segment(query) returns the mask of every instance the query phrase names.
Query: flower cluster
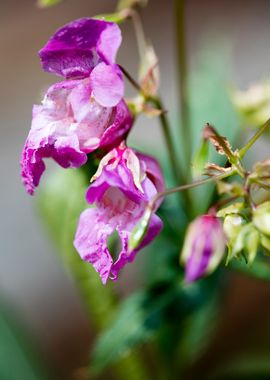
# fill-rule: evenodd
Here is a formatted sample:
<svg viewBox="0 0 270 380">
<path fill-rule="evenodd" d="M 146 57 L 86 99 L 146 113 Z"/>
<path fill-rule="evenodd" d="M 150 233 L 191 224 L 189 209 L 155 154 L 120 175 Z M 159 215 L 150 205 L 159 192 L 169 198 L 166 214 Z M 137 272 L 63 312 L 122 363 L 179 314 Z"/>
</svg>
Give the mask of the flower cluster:
<svg viewBox="0 0 270 380">
<path fill-rule="evenodd" d="M 99 148 L 105 153 L 87 191 L 86 198 L 89 204 L 95 203 L 95 207 L 91 207 L 83 212 L 80 218 L 74 244 L 82 258 L 93 265 L 105 284 L 109 278 L 116 279 L 121 268 L 128 262 L 133 260 L 138 250 L 150 242 L 161 230 L 162 222 L 154 213 L 151 218 L 148 231 L 138 248 L 130 249 L 128 244 L 131 232 L 143 214 L 146 205 L 156 193 L 164 190 L 164 183 L 160 167 L 154 158 L 135 151 L 126 146 L 125 140 L 132 126 L 133 118 L 124 99 L 124 84 L 121 70 L 115 62 L 116 54 L 121 43 L 121 31 L 115 23 L 89 18 L 83 18 L 69 23 L 57 31 L 39 53 L 43 69 L 48 72 L 61 76 L 64 80 L 53 85 L 49 88 L 41 105 L 34 105 L 33 111 L 32 125 L 22 153 L 21 164 L 23 182 L 28 193 L 33 194 L 45 169 L 44 158 L 53 158 L 62 168 L 79 168 L 87 162 L 89 154 Z M 117 258 L 112 257 L 107 244 L 107 239 L 115 230 L 118 234 L 122 245 Z"/>
</svg>

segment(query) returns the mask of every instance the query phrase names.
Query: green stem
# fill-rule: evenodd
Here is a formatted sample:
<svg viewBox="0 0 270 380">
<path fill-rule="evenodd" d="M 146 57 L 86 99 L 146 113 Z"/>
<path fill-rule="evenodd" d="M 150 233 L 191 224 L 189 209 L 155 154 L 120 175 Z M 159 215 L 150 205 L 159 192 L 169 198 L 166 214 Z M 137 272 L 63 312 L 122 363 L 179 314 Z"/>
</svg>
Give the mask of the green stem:
<svg viewBox="0 0 270 380">
<path fill-rule="evenodd" d="M 197 187 L 208 183 L 226 178 L 236 173 L 237 172 L 233 169 L 225 173 L 223 173 L 219 175 L 205 179 L 199 180 L 185 185 L 179 186 L 173 188 L 167 189 L 164 191 L 156 194 L 149 203 L 146 210 L 154 210 L 155 208 L 156 203 L 159 199 L 177 192 L 185 191 L 185 190 Z"/>
<path fill-rule="evenodd" d="M 180 162 L 177 157 L 168 120 L 168 119 L 165 113 L 161 113 L 159 117 L 161 127 L 169 158 L 173 174 L 177 185 L 183 183 L 184 179 L 184 174 Z M 188 188 L 186 188 L 182 193 L 183 198 L 184 202 L 182 202 L 182 198 L 180 193 L 180 206 L 183 207 L 187 215 L 190 216 L 192 212 L 190 205 L 192 204 L 191 196 Z M 152 100 L 159 109 L 163 109 L 163 105 L 160 99 L 156 98 L 157 99 Z"/>
<path fill-rule="evenodd" d="M 239 157 L 242 158 L 244 157 L 247 152 L 254 144 L 260 137 L 270 126 L 270 119 L 268 119 L 264 125 L 260 127 L 256 133 L 253 136 L 247 143 L 244 147 L 240 149 L 239 153 Z"/>
<path fill-rule="evenodd" d="M 186 182 L 189 178 L 190 174 L 190 166 L 192 151 L 192 140 L 190 116 L 188 102 L 188 70 L 186 49 L 185 30 L 185 0 L 175 0 L 176 29 L 176 39 L 177 45 L 178 65 L 177 63 L 178 70 L 178 74 L 179 92 L 181 111 L 181 121 L 180 125 L 181 131 L 181 139 L 183 139 L 183 143 L 182 145 L 187 165 L 186 178 Z"/>
<path fill-rule="evenodd" d="M 130 14 L 133 24 L 135 32 L 135 37 L 136 35 L 138 49 L 140 60 L 143 60 L 144 58 L 145 53 L 146 49 L 146 40 L 144 32 L 144 30 L 140 16 L 137 11 L 136 12 L 133 8 L 131 11 L 130 9 Z"/>
<path fill-rule="evenodd" d="M 180 185 L 183 181 L 183 174 L 182 169 L 177 158 L 177 157 L 172 137 L 171 130 L 168 119 L 166 113 L 162 112 L 159 116 L 160 124 L 161 126 L 164 139 L 167 149 L 172 169 L 173 174 L 175 178 L 176 184 Z M 159 109 L 164 109 L 164 107 L 160 98 L 158 97 L 154 97 L 156 98 L 150 98 L 149 101 L 153 103 L 153 105 L 157 107 Z"/>
</svg>

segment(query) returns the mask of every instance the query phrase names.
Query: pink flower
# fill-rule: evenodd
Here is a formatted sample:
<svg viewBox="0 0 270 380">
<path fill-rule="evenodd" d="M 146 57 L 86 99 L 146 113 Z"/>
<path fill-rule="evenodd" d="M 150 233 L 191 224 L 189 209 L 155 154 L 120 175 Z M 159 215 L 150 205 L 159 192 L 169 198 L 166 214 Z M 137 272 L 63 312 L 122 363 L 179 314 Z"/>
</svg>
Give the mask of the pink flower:
<svg viewBox="0 0 270 380">
<path fill-rule="evenodd" d="M 109 278 L 116 280 L 122 267 L 133 261 L 138 250 L 152 241 L 162 228 L 162 222 L 158 216 L 154 214 L 151 219 L 148 231 L 140 247 L 130 252 L 127 248 L 131 232 L 142 216 L 149 200 L 157 193 L 164 189 L 163 177 L 159 166 L 155 159 L 126 147 L 122 144 L 108 153 L 101 161 L 93 182 L 88 189 L 86 197 L 89 204 L 95 203 L 97 207 L 87 209 L 81 214 L 75 238 L 74 244 L 82 259 L 92 264 L 101 277 L 104 285 Z M 118 257 L 114 260 L 107 246 L 107 239 L 116 230 L 121 240 L 122 246 Z"/>
<path fill-rule="evenodd" d="M 222 259 L 224 254 L 226 243 L 226 239 L 220 219 L 213 215 L 202 215 L 197 218 L 189 225 L 183 247 L 181 258 L 185 265 L 185 280 L 189 283 L 194 281 L 214 271 L 215 269 Z"/>
<path fill-rule="evenodd" d="M 106 107 L 113 107 L 123 98 L 124 90 L 124 85 L 121 71 L 115 63 L 116 55 L 122 39 L 120 30 L 117 24 L 110 22 L 88 18 L 82 18 L 73 21 L 58 29 L 39 53 L 44 70 L 61 76 L 67 79 L 72 78 L 85 78 L 89 77 L 92 90 L 96 100 L 102 105 Z"/>
<path fill-rule="evenodd" d="M 87 154 L 99 148 L 108 148 L 114 146 L 120 142 L 127 134 L 132 124 L 132 117 L 124 101 L 120 101 L 115 107 L 105 107 L 99 104 L 93 95 L 90 80 L 89 78 L 82 80 L 71 80 L 58 83 L 50 87 L 46 94 L 42 105 L 33 107 L 33 116 L 31 129 L 27 139 L 22 153 L 21 162 L 23 182 L 29 194 L 33 194 L 35 187 L 39 185 L 40 178 L 45 169 L 44 158 L 53 158 L 58 164 L 64 168 L 73 167 L 77 168 L 84 164 L 87 160 Z"/>
</svg>

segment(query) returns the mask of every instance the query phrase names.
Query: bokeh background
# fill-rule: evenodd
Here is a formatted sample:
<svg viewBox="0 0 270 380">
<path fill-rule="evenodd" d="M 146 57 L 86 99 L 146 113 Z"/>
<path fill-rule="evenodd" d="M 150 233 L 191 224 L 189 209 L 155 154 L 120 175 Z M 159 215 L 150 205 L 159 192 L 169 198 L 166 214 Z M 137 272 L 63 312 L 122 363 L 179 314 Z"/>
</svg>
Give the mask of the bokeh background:
<svg viewBox="0 0 270 380">
<path fill-rule="evenodd" d="M 89 327 L 80 299 L 71 277 L 62 264 L 39 219 L 34 199 L 26 194 L 21 184 L 19 162 L 22 147 L 30 126 L 32 104 L 39 102 L 45 89 L 57 78 L 42 72 L 37 54 L 48 38 L 58 27 L 73 19 L 113 11 L 117 1 L 109 0 L 67 0 L 54 7 L 42 10 L 37 7 L 34 0 L 0 0 L 0 49 L 1 53 L 0 120 L 1 135 L 0 142 L 0 161 L 1 177 L 0 198 L 1 202 L 0 223 L 0 303 L 19 321 L 25 334 L 30 337 L 44 364 L 50 368 L 52 379 L 75 379 L 81 366 L 87 363 L 89 345 L 94 334 Z M 211 0 L 188 0 L 186 14 L 187 43 L 190 67 L 196 67 L 199 53 L 206 44 L 209 52 L 226 71 L 215 82 L 216 89 L 233 86 L 244 88 L 252 83 L 270 76 L 270 56 L 269 52 L 270 30 L 270 3 L 266 0 L 251 1 Z M 264 327 L 270 316 L 270 289 L 262 283 L 235 276 L 224 305 L 224 315 L 219 334 L 215 342 L 215 357 L 217 361 L 247 345 L 251 345 L 253 338 L 265 334 Z M 155 46 L 160 61 L 161 79 L 161 90 L 169 116 L 176 129 L 179 106 L 176 84 L 176 63 L 174 45 L 174 13 L 172 0 L 150 0 L 149 5 L 142 14 L 147 34 Z M 153 154 L 162 148 L 161 137 L 156 121 L 141 118 L 132 133 L 131 142 Z M 128 23 L 122 26 L 124 40 L 117 60 L 132 73 L 136 75 L 138 58 L 132 26 Z M 143 259 L 139 259 L 132 268 L 127 270 L 119 284 L 128 282 L 128 289 L 122 289 L 123 294 L 141 282 L 136 276 L 136 266 L 143 265 Z M 206 370 L 211 364 L 211 350 L 197 366 L 195 370 Z M 198 81 L 197 86 L 205 85 L 205 99 L 208 95 L 208 87 L 214 85 L 210 82 Z M 208 119 L 198 120 L 198 131 Z M 231 121 L 224 118 L 224 126 Z M 214 63 L 209 59 L 209 68 Z M 128 86 L 128 93 L 133 93 Z"/>
</svg>

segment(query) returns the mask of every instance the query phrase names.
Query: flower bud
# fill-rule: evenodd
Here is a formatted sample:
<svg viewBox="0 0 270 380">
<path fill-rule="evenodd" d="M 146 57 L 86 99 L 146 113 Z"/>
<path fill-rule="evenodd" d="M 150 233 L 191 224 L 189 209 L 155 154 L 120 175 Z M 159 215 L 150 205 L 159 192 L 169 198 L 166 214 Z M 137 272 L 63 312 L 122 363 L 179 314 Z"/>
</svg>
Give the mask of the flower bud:
<svg viewBox="0 0 270 380">
<path fill-rule="evenodd" d="M 267 120 L 269 116 L 270 104 L 270 81 L 264 81 L 266 82 L 258 83 L 253 85 L 245 91 L 239 91 L 237 90 L 231 93 L 232 102 L 238 111 L 242 116 L 246 124 L 250 125 L 255 126 L 262 124 Z"/>
<path fill-rule="evenodd" d="M 189 283 L 194 281 L 215 270 L 215 269 L 220 262 L 224 254 L 226 242 L 226 238 L 223 229 L 221 221 L 216 216 L 210 215 L 203 215 L 196 219 L 189 225 L 181 254 L 181 259 L 185 266 L 185 280 Z"/>
<path fill-rule="evenodd" d="M 253 212 L 253 222 L 259 231 L 267 235 L 270 235 L 270 200 L 259 205 Z"/>
<path fill-rule="evenodd" d="M 240 215 L 236 214 L 230 214 L 225 217 L 223 226 L 225 234 L 226 234 L 230 241 L 234 241 L 237 237 L 238 236 L 244 222 L 243 218 Z"/>
</svg>

